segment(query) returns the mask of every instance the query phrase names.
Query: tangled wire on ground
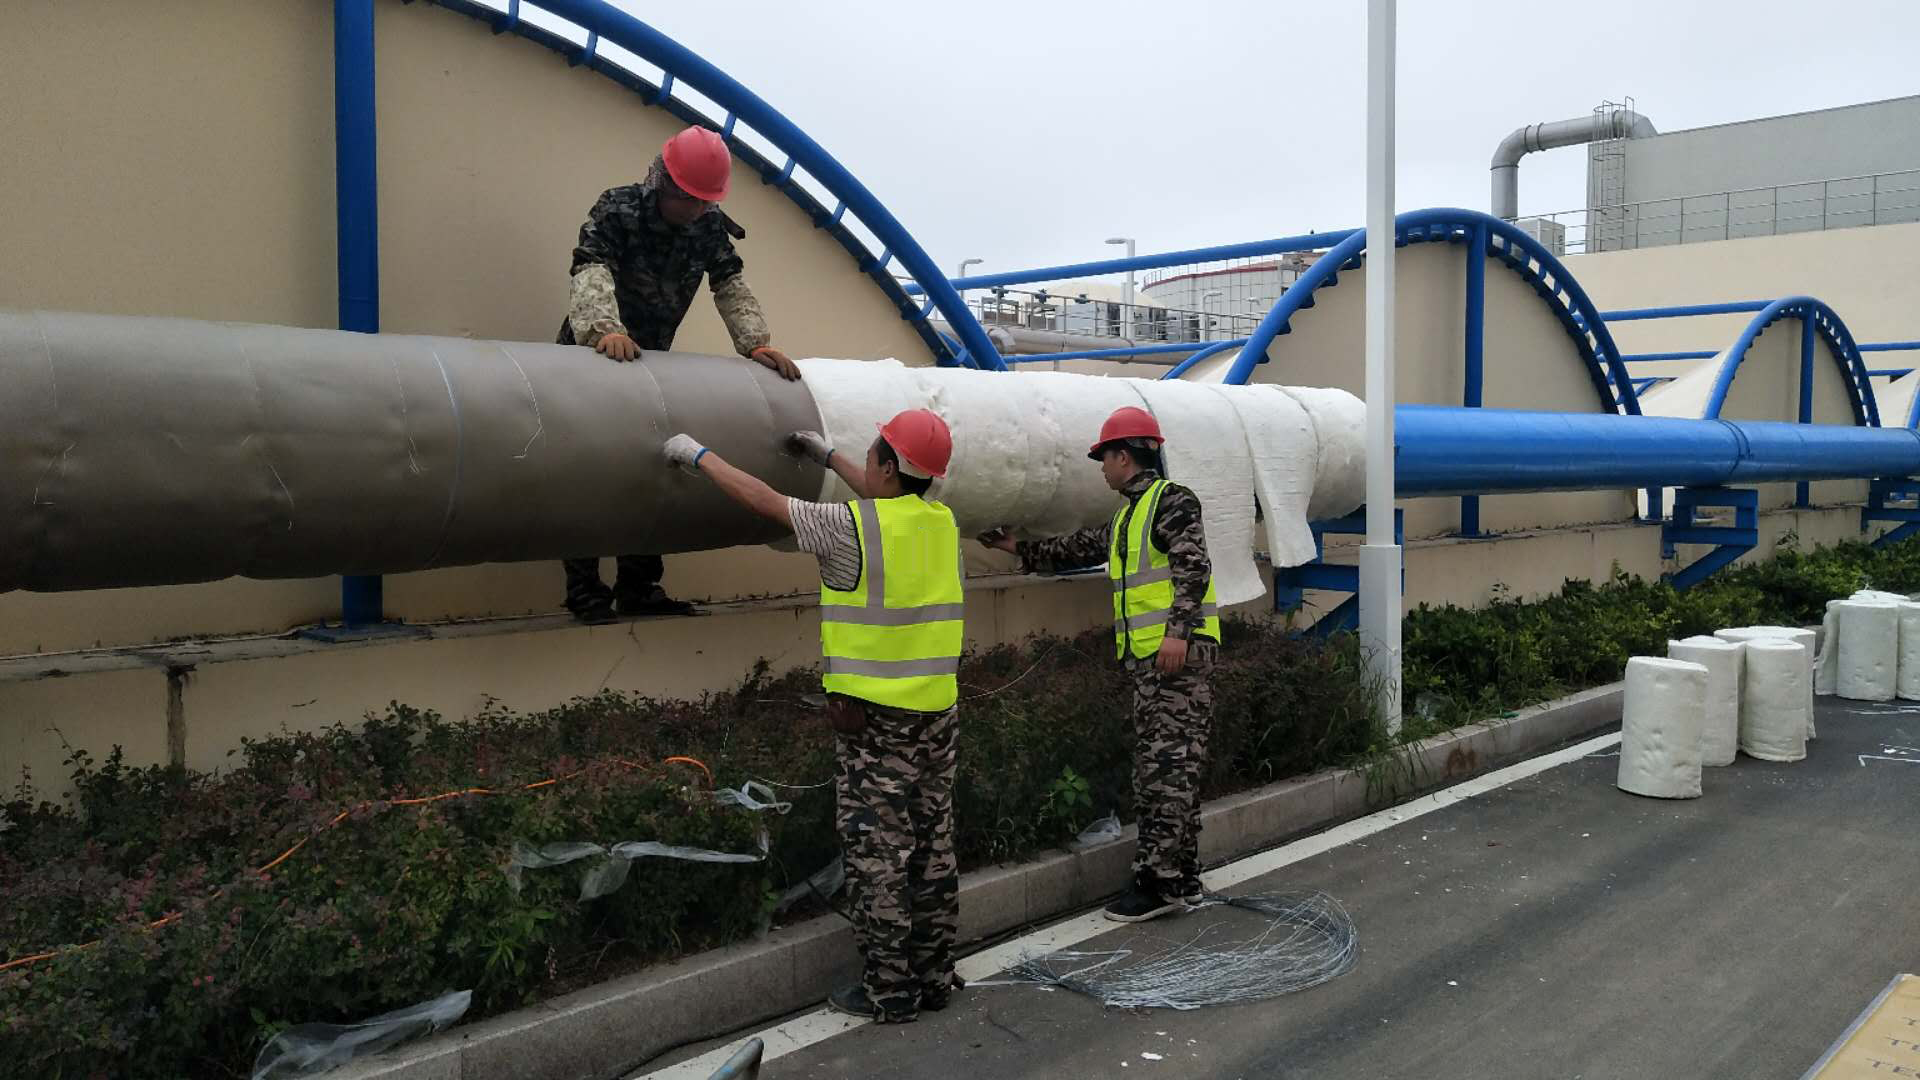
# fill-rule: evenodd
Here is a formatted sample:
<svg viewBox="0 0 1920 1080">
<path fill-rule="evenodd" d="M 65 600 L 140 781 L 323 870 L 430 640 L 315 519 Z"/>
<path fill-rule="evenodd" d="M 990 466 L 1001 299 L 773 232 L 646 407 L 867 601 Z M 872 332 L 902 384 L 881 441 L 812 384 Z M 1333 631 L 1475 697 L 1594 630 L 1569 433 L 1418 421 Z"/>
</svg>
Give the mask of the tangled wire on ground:
<svg viewBox="0 0 1920 1080">
<path fill-rule="evenodd" d="M 1261 1000 L 1315 987 L 1350 971 L 1357 957 L 1357 934 L 1351 918 L 1338 901 L 1321 892 L 1275 894 L 1236 898 L 1214 895 L 1202 907 L 1228 905 L 1267 915 L 1271 920 L 1263 932 L 1253 939 L 1215 944 L 1209 942 L 1225 925 L 1211 924 L 1188 940 L 1129 964 L 1136 950 L 1069 951 L 1023 956 L 996 985 L 1027 984 L 1060 987 L 1087 995 L 1110 1007 L 1191 1009 Z"/>
</svg>

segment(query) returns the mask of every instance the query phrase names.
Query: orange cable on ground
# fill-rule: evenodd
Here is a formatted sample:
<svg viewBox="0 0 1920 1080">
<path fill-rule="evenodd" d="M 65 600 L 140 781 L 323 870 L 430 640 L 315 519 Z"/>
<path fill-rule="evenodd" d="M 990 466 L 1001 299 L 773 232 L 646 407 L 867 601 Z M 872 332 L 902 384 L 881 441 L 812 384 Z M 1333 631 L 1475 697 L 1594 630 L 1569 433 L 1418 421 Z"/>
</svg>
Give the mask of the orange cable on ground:
<svg viewBox="0 0 1920 1080">
<path fill-rule="evenodd" d="M 315 838 L 337 826 L 355 813 L 381 803 L 391 806 L 421 806 L 452 798 L 471 796 L 516 794 L 550 786 L 582 776 L 589 769 L 583 768 L 563 776 L 547 778 L 504 790 L 476 787 L 421 797 L 381 800 L 365 800 L 336 814 L 333 818 L 254 871 L 256 875 L 264 876 L 297 853 Z M 81 944 L 13 959 L 0 964 L 0 972 L 27 966 L 68 953 L 82 951 L 98 946 L 100 938 Z M 663 759 L 662 764 L 692 764 L 706 774 L 709 791 L 714 787 L 713 773 L 705 763 L 693 757 L 678 755 Z M 176 910 L 160 917 L 144 927 L 149 931 L 164 927 L 184 917 L 184 910 Z M 615 763 L 632 770 L 648 769 L 645 764 L 614 757 Z M 223 886 L 208 898 L 216 899 L 226 890 Z"/>
</svg>

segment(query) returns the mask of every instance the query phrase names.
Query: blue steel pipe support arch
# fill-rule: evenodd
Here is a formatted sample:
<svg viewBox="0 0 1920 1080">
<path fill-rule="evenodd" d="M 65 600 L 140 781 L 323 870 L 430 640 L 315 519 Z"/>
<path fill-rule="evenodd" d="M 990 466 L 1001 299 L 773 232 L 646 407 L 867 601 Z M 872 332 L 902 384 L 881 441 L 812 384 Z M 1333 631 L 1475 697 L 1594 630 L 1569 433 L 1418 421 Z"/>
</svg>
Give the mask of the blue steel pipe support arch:
<svg viewBox="0 0 1920 1080">
<path fill-rule="evenodd" d="M 1879 427 L 1880 423 L 1877 406 L 1861 353 L 1845 324 L 1829 306 L 1813 297 L 1801 295 L 1785 297 L 1766 303 L 1749 322 L 1728 352 L 1728 359 L 1719 372 L 1704 410 L 1705 418 L 1718 418 L 1734 379 L 1753 343 L 1766 328 L 1782 318 L 1799 317 L 1826 341 L 1849 389 L 1850 402 L 1857 425 Z M 1803 409 L 1810 406 L 1810 390 L 1804 400 Z M 1809 368 L 1803 371 L 1803 387 L 1810 374 Z"/>
<path fill-rule="evenodd" d="M 1639 415 L 1640 408 L 1628 373 L 1598 311 L 1564 266 L 1535 240 L 1511 224 L 1479 212 L 1455 208 L 1434 208 L 1403 213 L 1395 219 L 1396 243 L 1469 240 L 1479 229 L 1487 230 L 1489 255 L 1495 254 L 1493 240 L 1499 240 L 1500 258 L 1516 272 L 1526 276 L 1559 317 L 1586 363 L 1603 411 Z M 1312 292 L 1335 281 L 1339 272 L 1357 264 L 1368 242 L 1364 230 L 1356 230 L 1319 258 L 1280 298 L 1252 334 L 1224 380 L 1231 384 L 1244 384 L 1277 335 L 1288 331 L 1290 318 L 1313 303 Z"/>
</svg>

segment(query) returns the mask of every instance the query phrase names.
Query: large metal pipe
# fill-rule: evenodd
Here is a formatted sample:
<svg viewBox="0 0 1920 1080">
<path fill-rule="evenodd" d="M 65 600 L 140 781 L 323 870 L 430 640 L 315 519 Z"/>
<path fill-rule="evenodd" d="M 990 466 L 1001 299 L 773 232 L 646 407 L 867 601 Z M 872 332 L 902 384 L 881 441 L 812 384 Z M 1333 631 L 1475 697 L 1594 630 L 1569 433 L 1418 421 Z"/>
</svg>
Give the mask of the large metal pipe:
<svg viewBox="0 0 1920 1080">
<path fill-rule="evenodd" d="M 1530 152 L 1618 138 L 1640 138 L 1658 134 L 1653 124 L 1640 113 L 1624 108 L 1595 113 L 1585 117 L 1522 126 L 1510 133 L 1498 144 L 1491 161 L 1491 213 L 1502 220 L 1514 220 L 1518 215 L 1518 168 L 1521 157 Z"/>
<path fill-rule="evenodd" d="M 1400 497 L 1678 486 L 1713 487 L 1805 480 L 1907 476 L 1920 473 L 1920 434 L 1912 430 L 1763 421 L 1704 420 L 1597 413 L 1560 413 L 1413 405 L 1396 407 L 1396 492 Z"/>
<path fill-rule="evenodd" d="M 639 363 L 619 364 L 574 347 L 130 317 L 0 311 L 0 507 L 0 590 L 52 591 L 198 582 L 238 575 L 260 578 L 383 573 L 627 551 L 669 553 L 773 541 L 783 531 L 728 501 L 710 484 L 665 466 L 660 449 L 670 435 L 687 430 L 788 496 L 819 497 L 822 471 L 780 451 L 781 435 L 826 424 L 809 381 L 790 383 L 743 359 L 651 352 Z M 1739 484 L 1920 474 L 1920 432 L 1903 429 L 1401 405 L 1395 410 L 1397 496 Z M 1018 394 L 976 393 L 1024 376 L 941 372 L 933 385 L 904 387 L 876 364 L 873 401 L 846 395 L 866 382 L 821 382 L 818 392 L 875 412 L 929 402 L 953 413 L 972 475 L 1001 477 L 1027 467 L 1032 438 L 981 445 L 979 431 L 1007 429 L 1010 408 L 1037 431 L 1049 422 Z M 1027 513 L 1101 518 L 1105 493 L 1090 471 L 1037 496 L 1021 487 Z M 1086 400 L 1113 398 L 1125 380 L 1044 372 L 1036 380 L 1086 379 Z M 1355 408 L 1312 415 L 1357 430 Z M 1329 486 L 1352 482 L 1351 467 L 1313 473 Z M 1259 395 L 1273 387 L 1219 387 L 1216 392 Z M 870 438 L 872 416 L 842 428 Z"/>
<path fill-rule="evenodd" d="M 821 470 L 779 451 L 778 433 L 821 425 L 811 393 L 746 360 L 661 352 L 624 365 L 573 347 L 95 315 L 0 312 L 0 504 L 15 508 L 0 521 L 0 590 L 50 591 L 206 581 L 236 575 L 263 578 L 389 573 L 447 566 L 629 552 L 671 553 L 772 540 L 780 530 L 726 500 L 712 485 L 662 465 L 664 439 L 685 429 L 787 494 L 818 497 Z"/>
</svg>

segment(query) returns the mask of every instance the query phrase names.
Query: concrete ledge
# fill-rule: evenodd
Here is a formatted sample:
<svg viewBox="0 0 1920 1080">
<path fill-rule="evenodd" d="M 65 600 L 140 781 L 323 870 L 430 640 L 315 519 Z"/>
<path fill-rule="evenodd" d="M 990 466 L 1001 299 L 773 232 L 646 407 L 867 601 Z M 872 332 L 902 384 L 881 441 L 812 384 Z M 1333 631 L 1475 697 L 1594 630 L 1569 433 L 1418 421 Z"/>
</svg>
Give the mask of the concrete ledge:
<svg viewBox="0 0 1920 1080">
<path fill-rule="evenodd" d="M 859 966 L 850 928 L 839 916 L 825 916 L 772 932 L 764 939 L 721 948 L 460 1028 L 336 1072 L 344 1080 L 472 1080 L 509 1076 L 525 1080 L 601 1080 L 622 1075 L 670 1048 L 819 1003 L 832 986 L 856 977 Z M 1203 809 L 1202 858 L 1209 865 L 1260 851 L 1425 791 L 1439 788 L 1619 722 L 1622 688 L 1616 683 L 1523 711 L 1509 719 L 1474 725 L 1405 747 L 1390 759 L 1364 768 L 1326 770 L 1213 801 Z M 969 873 L 962 879 L 960 937 L 966 944 L 1091 905 L 1123 888 L 1129 876 L 1134 832 L 1130 825 L 1121 840 L 1082 852 L 1052 852 L 1022 864 L 991 867 Z"/>
</svg>

